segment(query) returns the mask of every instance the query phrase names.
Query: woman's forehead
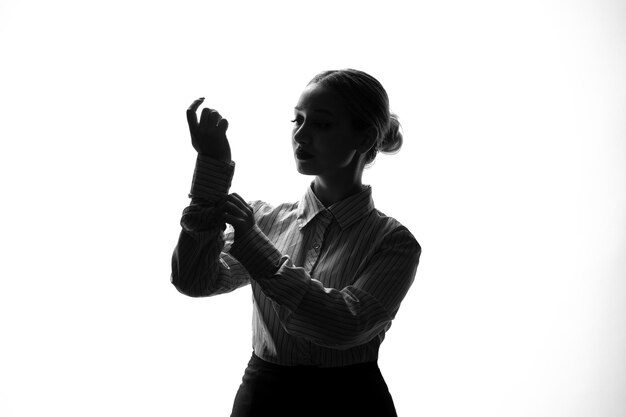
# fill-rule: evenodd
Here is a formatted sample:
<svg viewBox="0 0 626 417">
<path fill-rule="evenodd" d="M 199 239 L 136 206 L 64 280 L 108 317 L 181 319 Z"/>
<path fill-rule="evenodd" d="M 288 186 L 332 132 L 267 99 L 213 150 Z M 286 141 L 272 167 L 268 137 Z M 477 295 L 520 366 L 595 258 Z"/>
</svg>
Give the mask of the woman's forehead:
<svg viewBox="0 0 626 417">
<path fill-rule="evenodd" d="M 346 113 L 345 107 L 339 96 L 334 92 L 326 87 L 316 84 L 311 84 L 305 88 L 301 95 L 295 108 L 297 111 L 303 111 L 325 113 L 329 113 L 333 115 L 342 115 Z"/>
</svg>

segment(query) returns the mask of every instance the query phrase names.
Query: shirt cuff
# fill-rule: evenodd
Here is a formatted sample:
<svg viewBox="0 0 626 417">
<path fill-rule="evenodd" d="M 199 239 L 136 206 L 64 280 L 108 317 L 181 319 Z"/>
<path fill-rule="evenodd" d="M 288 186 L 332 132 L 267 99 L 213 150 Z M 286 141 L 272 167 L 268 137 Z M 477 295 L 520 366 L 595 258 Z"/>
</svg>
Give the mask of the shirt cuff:
<svg viewBox="0 0 626 417">
<path fill-rule="evenodd" d="M 282 256 L 281 254 L 256 224 L 240 238 L 236 238 L 229 252 L 233 256 L 245 267 L 253 278 L 258 279 L 271 276 L 275 274 L 282 263 Z"/>
<path fill-rule="evenodd" d="M 192 182 L 191 190 L 189 194 L 189 198 L 199 198 L 209 203 L 216 203 L 221 200 L 227 195 L 230 188 L 235 166 L 235 162 L 225 162 L 203 155 L 198 154 Z"/>
</svg>

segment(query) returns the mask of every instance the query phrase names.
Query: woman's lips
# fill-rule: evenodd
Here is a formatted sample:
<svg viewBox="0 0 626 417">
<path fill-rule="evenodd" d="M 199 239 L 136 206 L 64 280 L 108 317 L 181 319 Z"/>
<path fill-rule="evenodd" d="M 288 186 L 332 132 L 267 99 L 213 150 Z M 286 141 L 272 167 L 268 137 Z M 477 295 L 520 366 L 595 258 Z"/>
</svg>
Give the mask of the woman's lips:
<svg viewBox="0 0 626 417">
<path fill-rule="evenodd" d="M 305 160 L 310 159 L 314 156 L 312 154 L 300 148 L 298 148 L 295 153 L 297 158 L 300 160 Z"/>
</svg>

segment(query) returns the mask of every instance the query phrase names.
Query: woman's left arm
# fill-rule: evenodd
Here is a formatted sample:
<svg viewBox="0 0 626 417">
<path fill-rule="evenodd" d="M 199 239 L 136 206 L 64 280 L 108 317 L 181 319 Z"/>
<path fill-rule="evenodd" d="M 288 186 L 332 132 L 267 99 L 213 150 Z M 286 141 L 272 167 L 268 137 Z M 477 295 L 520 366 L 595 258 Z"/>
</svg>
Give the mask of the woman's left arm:
<svg viewBox="0 0 626 417">
<path fill-rule="evenodd" d="M 312 278 L 303 268 L 295 267 L 287 256 L 283 256 L 256 225 L 241 224 L 230 253 L 242 263 L 267 296 L 274 302 L 274 307 L 285 330 L 292 335 L 305 338 L 318 345 L 338 349 L 346 349 L 366 343 L 387 327 L 396 314 L 402 301 L 414 279 L 421 252 L 420 246 L 411 233 L 402 225 L 387 234 L 377 250 L 353 284 L 341 289 L 327 288 L 319 281 Z"/>
</svg>

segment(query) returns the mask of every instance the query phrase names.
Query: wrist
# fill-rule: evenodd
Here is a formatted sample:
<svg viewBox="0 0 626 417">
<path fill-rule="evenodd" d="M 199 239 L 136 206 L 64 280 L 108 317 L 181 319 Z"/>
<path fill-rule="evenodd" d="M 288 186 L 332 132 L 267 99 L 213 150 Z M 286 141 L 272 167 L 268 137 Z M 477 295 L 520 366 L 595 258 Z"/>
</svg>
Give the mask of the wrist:
<svg viewBox="0 0 626 417">
<path fill-rule="evenodd" d="M 227 163 L 231 163 L 232 161 L 230 153 L 227 155 L 217 155 L 214 153 L 202 152 L 198 151 L 198 156 L 204 159 L 211 159 L 222 162 Z"/>
<path fill-rule="evenodd" d="M 190 192 L 190 197 L 196 197 L 205 200 L 209 203 L 216 203 L 224 198 L 228 193 L 235 167 L 234 161 L 229 162 L 221 161 L 209 156 L 198 154 Z"/>
</svg>

